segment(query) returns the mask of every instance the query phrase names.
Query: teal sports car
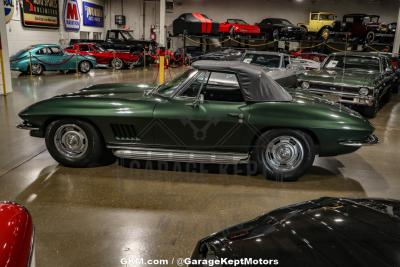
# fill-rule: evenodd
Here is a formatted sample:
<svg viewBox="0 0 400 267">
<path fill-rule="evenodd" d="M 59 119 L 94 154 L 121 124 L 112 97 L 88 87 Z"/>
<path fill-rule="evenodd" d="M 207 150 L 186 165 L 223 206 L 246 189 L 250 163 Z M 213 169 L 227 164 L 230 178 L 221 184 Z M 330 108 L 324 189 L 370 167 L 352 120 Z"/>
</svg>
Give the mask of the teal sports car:
<svg viewBox="0 0 400 267">
<path fill-rule="evenodd" d="M 33 45 L 21 50 L 11 57 L 10 60 L 11 70 L 19 71 L 23 73 L 28 73 L 32 72 L 33 75 L 41 75 L 45 71 L 62 71 L 77 70 L 82 73 L 88 73 L 91 69 L 96 67 L 96 58 L 89 56 L 83 56 L 65 52 L 59 45 L 51 44 L 39 44 L 37 45 Z"/>
</svg>

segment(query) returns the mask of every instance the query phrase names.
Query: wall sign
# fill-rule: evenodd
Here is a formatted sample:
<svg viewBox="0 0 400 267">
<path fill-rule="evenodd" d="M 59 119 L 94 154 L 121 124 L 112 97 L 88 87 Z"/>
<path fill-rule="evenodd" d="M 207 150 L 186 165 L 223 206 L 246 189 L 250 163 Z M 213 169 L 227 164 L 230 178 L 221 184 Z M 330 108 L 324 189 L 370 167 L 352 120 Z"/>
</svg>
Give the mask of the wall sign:
<svg viewBox="0 0 400 267">
<path fill-rule="evenodd" d="M 44 28 L 48 28 L 59 29 L 59 7 L 58 0 L 37 1 L 35 0 L 25 0 L 21 2 L 21 18 L 23 26 L 27 27 Z"/>
<path fill-rule="evenodd" d="M 79 8 L 77 0 L 65 0 L 64 13 L 64 22 L 65 30 L 70 31 L 79 31 L 80 29 L 80 17 Z"/>
<path fill-rule="evenodd" d="M 15 8 L 13 0 L 4 0 L 5 16 L 5 22 L 7 23 L 12 19 L 14 12 L 14 8 Z"/>
<path fill-rule="evenodd" d="M 83 25 L 87 26 L 96 27 L 104 27 L 104 17 L 103 6 L 99 5 L 89 2 L 83 1 Z"/>
<path fill-rule="evenodd" d="M 126 24 L 126 17 L 123 15 L 115 15 L 115 24 L 121 26 L 125 26 Z"/>
</svg>

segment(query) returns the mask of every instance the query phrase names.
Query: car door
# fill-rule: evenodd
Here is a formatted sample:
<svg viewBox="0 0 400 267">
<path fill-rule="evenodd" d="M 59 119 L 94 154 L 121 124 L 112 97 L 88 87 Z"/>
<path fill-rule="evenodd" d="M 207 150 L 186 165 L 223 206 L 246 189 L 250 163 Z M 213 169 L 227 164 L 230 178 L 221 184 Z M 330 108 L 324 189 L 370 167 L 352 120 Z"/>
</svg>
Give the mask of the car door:
<svg viewBox="0 0 400 267">
<path fill-rule="evenodd" d="M 47 59 L 48 64 L 47 65 L 46 69 L 49 70 L 64 70 L 67 57 L 61 48 L 57 46 L 52 46 L 47 49 L 49 49 Z"/>
<path fill-rule="evenodd" d="M 190 84 L 189 84 L 168 101 L 162 102 L 157 105 L 154 112 L 154 117 L 159 128 L 154 132 L 157 145 L 191 150 L 235 151 L 239 152 L 246 151 L 251 141 L 252 131 L 253 128 L 247 124 L 249 116 L 249 107 L 244 100 L 236 75 L 231 73 L 200 71 Z"/>
</svg>

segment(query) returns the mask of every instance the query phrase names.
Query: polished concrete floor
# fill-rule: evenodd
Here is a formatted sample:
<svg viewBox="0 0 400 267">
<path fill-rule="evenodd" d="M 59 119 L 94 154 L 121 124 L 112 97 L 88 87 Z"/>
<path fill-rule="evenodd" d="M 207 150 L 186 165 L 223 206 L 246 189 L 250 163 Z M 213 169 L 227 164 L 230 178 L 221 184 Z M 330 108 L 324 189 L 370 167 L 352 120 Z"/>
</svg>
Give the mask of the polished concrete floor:
<svg viewBox="0 0 400 267">
<path fill-rule="evenodd" d="M 211 233 L 231 225 L 239 223 L 281 206 L 324 196 L 400 198 L 400 96 L 396 96 L 380 112 L 372 122 L 381 141 L 379 145 L 363 148 L 356 153 L 338 157 L 318 159 L 309 173 L 295 183 L 280 183 L 267 181 L 251 172 L 247 173 L 241 168 L 218 166 L 206 166 L 191 168 L 184 164 L 170 167 L 163 164 L 143 164 L 129 169 L 116 163 L 110 166 L 86 169 L 72 169 L 59 166 L 47 153 L 43 140 L 29 137 L 28 132 L 16 129 L 15 125 L 19 122 L 17 113 L 31 103 L 62 93 L 71 92 L 86 86 L 98 83 L 128 81 L 153 82 L 156 76 L 153 70 L 142 71 L 138 69 L 115 72 L 108 70 L 97 70 L 88 75 L 64 74 L 47 74 L 41 77 L 20 76 L 13 74 L 14 92 L 0 99 L 0 200 L 13 200 L 25 205 L 31 212 L 36 228 L 36 258 L 38 267 L 70 266 L 74 267 L 87 266 L 139 266 L 137 265 L 121 265 L 120 260 L 124 257 L 151 259 L 169 259 L 189 256 L 197 240 Z M 170 76 L 182 70 L 173 69 Z"/>
</svg>

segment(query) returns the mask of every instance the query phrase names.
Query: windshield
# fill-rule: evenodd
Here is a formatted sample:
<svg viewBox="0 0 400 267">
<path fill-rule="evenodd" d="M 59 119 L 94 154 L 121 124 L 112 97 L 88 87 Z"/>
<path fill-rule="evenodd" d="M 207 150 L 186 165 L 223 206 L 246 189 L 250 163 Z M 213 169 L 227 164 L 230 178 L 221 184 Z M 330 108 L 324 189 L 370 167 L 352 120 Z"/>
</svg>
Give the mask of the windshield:
<svg viewBox="0 0 400 267">
<path fill-rule="evenodd" d="M 120 33 L 124 38 L 124 39 L 128 40 L 132 40 L 134 39 L 130 32 L 126 31 L 121 31 Z"/>
<path fill-rule="evenodd" d="M 289 26 L 293 25 L 290 21 L 283 19 L 279 19 L 281 20 L 277 20 L 277 24 L 281 24 Z"/>
<path fill-rule="evenodd" d="M 351 69 L 359 69 L 371 71 L 380 71 L 380 68 L 379 59 L 374 57 L 356 56 L 347 56 L 341 55 L 339 56 L 330 56 L 325 63 L 323 68 L 328 70 L 335 69 L 344 69 L 342 68 Z"/>
<path fill-rule="evenodd" d="M 93 46 L 95 50 L 102 52 L 105 52 L 106 51 L 103 47 L 98 45 L 95 45 Z"/>
<path fill-rule="evenodd" d="M 182 85 L 191 78 L 197 73 L 197 70 L 193 69 L 191 69 L 178 76 L 174 79 L 168 82 L 163 84 L 157 88 L 156 93 L 163 96 L 168 97 L 173 95 L 181 86 Z"/>
<path fill-rule="evenodd" d="M 281 57 L 278 55 L 262 55 L 250 54 L 246 54 L 243 59 L 242 61 L 249 64 L 255 64 L 270 68 L 278 68 L 280 67 Z"/>
<path fill-rule="evenodd" d="M 249 24 L 244 21 L 239 19 L 228 19 L 228 23 L 231 24 L 235 24 L 246 25 Z"/>
</svg>

